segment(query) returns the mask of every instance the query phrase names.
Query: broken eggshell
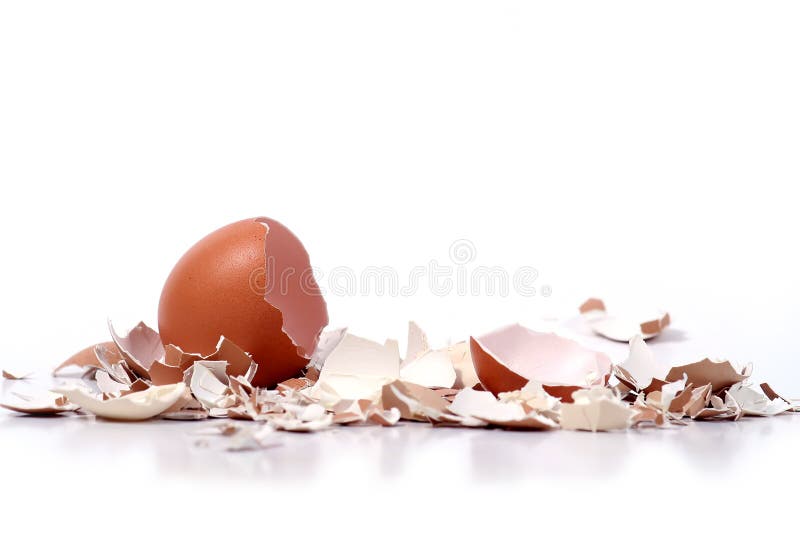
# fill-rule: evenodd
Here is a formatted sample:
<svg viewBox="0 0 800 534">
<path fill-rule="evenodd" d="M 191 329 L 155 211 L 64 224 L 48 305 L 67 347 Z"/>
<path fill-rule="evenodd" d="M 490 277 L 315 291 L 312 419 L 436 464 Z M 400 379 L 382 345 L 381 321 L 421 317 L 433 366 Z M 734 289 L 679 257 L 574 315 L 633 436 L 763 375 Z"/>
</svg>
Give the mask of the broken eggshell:
<svg viewBox="0 0 800 534">
<path fill-rule="evenodd" d="M 147 326 L 144 322 L 140 322 L 125 335 L 121 336 L 116 332 L 110 319 L 108 319 L 108 327 L 113 340 L 120 354 L 128 365 L 138 376 L 149 379 L 149 370 L 154 362 L 162 360 L 165 355 L 165 349 L 158 332 Z"/>
<path fill-rule="evenodd" d="M 152 386 L 147 389 L 122 396 L 105 400 L 98 397 L 85 387 L 75 386 L 66 386 L 54 389 L 58 393 L 64 395 L 70 402 L 99 417 L 116 420 L 136 421 L 150 419 L 168 410 L 183 396 L 186 386 L 183 382 L 175 384 L 162 386 Z"/>
<path fill-rule="evenodd" d="M 2 369 L 2 378 L 8 380 L 25 380 L 31 377 L 32 373 L 30 372 L 20 372 L 16 370 L 10 371 L 6 369 Z"/>
<path fill-rule="evenodd" d="M 414 384 L 406 383 L 398 380 L 383 386 L 382 390 L 381 403 L 385 409 L 398 408 L 402 420 L 425 421 L 439 418 L 445 413 L 450 402 L 434 390 Z"/>
<path fill-rule="evenodd" d="M 440 350 L 431 350 L 402 365 L 400 369 L 400 378 L 405 381 L 427 387 L 432 387 L 449 388 L 453 386 L 456 380 L 456 372 L 447 349 Z"/>
<path fill-rule="evenodd" d="M 215 408 L 228 408 L 232 406 L 234 401 L 227 383 L 227 377 L 225 374 L 224 369 L 227 364 L 226 362 L 217 362 L 195 361 L 191 369 L 190 384 L 191 392 L 204 408 L 208 410 Z M 213 367 L 217 364 L 222 364 L 220 370 Z"/>
<path fill-rule="evenodd" d="M 57 415 L 67 412 L 72 412 L 78 410 L 79 406 L 71 403 L 61 394 L 50 392 L 37 393 L 36 395 L 27 395 L 15 392 L 11 392 L 18 400 L 10 400 L 0 403 L 0 407 L 23 414 L 44 416 Z"/>
<path fill-rule="evenodd" d="M 452 413 L 461 417 L 478 419 L 490 424 L 507 428 L 538 430 L 546 430 L 558 428 L 558 424 L 551 419 L 534 411 L 526 411 L 520 402 L 502 402 L 498 400 L 488 391 L 477 391 L 470 389 L 464 389 L 457 394 L 448 409 Z"/>
<path fill-rule="evenodd" d="M 783 399 L 778 397 L 770 398 L 763 390 L 757 390 L 752 386 L 741 383 L 737 383 L 730 387 L 726 393 L 731 396 L 742 409 L 743 415 L 756 416 L 774 416 L 792 410 L 792 405 Z"/>
<path fill-rule="evenodd" d="M 565 430 L 582 430 L 594 432 L 616 430 L 623 430 L 629 428 L 632 424 L 637 412 L 616 396 L 611 389 L 597 387 L 588 390 L 576 391 L 573 395 L 573 403 L 562 405 L 560 423 Z"/>
<path fill-rule="evenodd" d="M 299 240 L 288 228 L 269 218 L 261 217 L 239 221 L 212 232 L 187 251 L 171 272 L 164 286 L 159 305 L 159 329 L 164 343 L 176 345 L 186 352 L 205 354 L 213 352 L 220 336 L 225 336 L 251 355 L 259 366 L 252 384 L 259 386 L 270 386 L 299 374 L 314 351 L 320 334 L 328 322 L 327 308 L 311 270 L 308 254 Z"/>
<path fill-rule="evenodd" d="M 522 389 L 530 380 L 540 383 L 547 392 L 565 402 L 571 402 L 571 395 L 575 390 L 595 385 L 604 385 L 611 371 L 611 362 L 607 355 L 586 348 L 574 341 L 551 333 L 535 332 L 516 323 L 481 336 L 470 338 L 470 348 L 475 369 L 483 387 L 495 394 Z"/>
<path fill-rule="evenodd" d="M 629 356 L 625 361 L 614 367 L 616 376 L 621 382 L 634 391 L 647 390 L 654 382 L 658 385 L 664 385 L 666 376 L 669 369 L 662 362 L 658 361 L 650 348 L 645 342 L 642 334 L 636 334 L 629 342 Z M 679 379 L 681 375 L 676 375 L 673 380 Z"/>
<path fill-rule="evenodd" d="M 765 382 L 760 384 L 761 389 L 769 400 L 779 399 L 785 402 L 790 405 L 790 411 L 795 412 L 800 411 L 800 402 L 796 399 L 792 399 L 786 398 L 778 394 L 768 383 Z"/>
<path fill-rule="evenodd" d="M 446 349 L 456 373 L 456 379 L 453 387 L 459 389 L 471 388 L 480 382 L 479 381 L 471 356 L 468 342 L 463 341 L 450 346 Z"/>
<path fill-rule="evenodd" d="M 382 344 L 347 333 L 341 341 L 328 355 L 320 372 L 319 379 L 309 391 L 309 396 L 315 399 L 321 399 L 326 394 L 335 399 L 357 400 L 362 399 L 377 399 L 384 385 L 398 379 L 400 371 L 400 360 L 398 343 L 394 340 L 388 339 Z"/>
<path fill-rule="evenodd" d="M 604 302 L 600 299 L 590 298 L 579 307 L 581 314 L 595 333 L 608 339 L 621 342 L 627 342 L 636 335 L 640 335 L 645 339 L 649 339 L 661 333 L 671 322 L 669 314 L 659 310 L 641 312 L 637 311 L 621 314 L 610 314 L 607 310 Z"/>
<path fill-rule="evenodd" d="M 347 328 L 340 328 L 333 330 L 327 330 L 321 333 L 317 345 L 308 362 L 308 367 L 318 371 L 322 369 L 328 357 L 331 353 L 341 342 L 347 332 Z"/>
<path fill-rule="evenodd" d="M 750 376 L 751 371 L 748 365 L 740 371 L 735 368 L 730 361 L 714 361 L 708 358 L 688 364 L 673 367 L 666 376 L 666 380 L 671 382 L 680 378 L 685 375 L 688 377 L 688 382 L 698 386 L 710 384 L 714 392 L 724 389 L 743 381 Z"/>
<path fill-rule="evenodd" d="M 96 355 L 97 347 L 101 347 L 108 358 L 110 363 L 117 363 L 122 359 L 122 355 L 120 354 L 116 344 L 112 341 L 109 341 L 89 346 L 76 353 L 60 364 L 53 370 L 53 375 L 57 375 L 61 374 L 63 370 L 73 367 L 81 368 L 92 367 L 100 368 L 101 366 Z"/>
<path fill-rule="evenodd" d="M 451 388 L 457 380 L 457 374 L 451 356 L 450 348 L 435 350 L 430 348 L 426 334 L 414 321 L 410 321 L 408 327 L 407 354 L 400 367 L 400 378 L 404 381 L 427 387 Z"/>
</svg>

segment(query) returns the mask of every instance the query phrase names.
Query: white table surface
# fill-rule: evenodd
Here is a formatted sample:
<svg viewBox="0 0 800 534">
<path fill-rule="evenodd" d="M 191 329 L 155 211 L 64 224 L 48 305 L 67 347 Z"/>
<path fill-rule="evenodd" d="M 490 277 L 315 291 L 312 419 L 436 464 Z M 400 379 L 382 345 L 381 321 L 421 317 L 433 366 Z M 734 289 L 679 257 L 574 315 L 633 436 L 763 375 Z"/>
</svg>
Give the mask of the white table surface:
<svg viewBox="0 0 800 534">
<path fill-rule="evenodd" d="M 393 427 L 339 427 L 313 434 L 275 433 L 273 447 L 249 452 L 222 451 L 229 438 L 203 434 L 221 421 L 124 423 L 98 420 L 91 416 L 42 418 L 0 414 L 0 462 L 5 504 L 44 525 L 78 529 L 85 505 L 94 521 L 115 521 L 132 513 L 160 523 L 195 523 L 204 530 L 224 529 L 231 519 L 226 513 L 205 514 L 203 501 L 216 510 L 233 508 L 245 516 L 258 515 L 268 501 L 272 524 L 316 523 L 338 529 L 359 531 L 355 524 L 382 524 L 381 530 L 402 530 L 401 525 L 457 525 L 514 526 L 535 509 L 536 523 L 559 529 L 562 525 L 609 526 L 623 516 L 634 523 L 655 521 L 650 529 L 671 529 L 669 517 L 711 525 L 756 526 L 793 516 L 794 482 L 800 474 L 796 456 L 800 439 L 800 416 L 787 415 L 770 418 L 746 418 L 738 422 L 697 422 L 681 428 L 638 430 L 618 433 L 554 432 L 516 432 L 497 430 L 438 428 L 419 423 L 406 423 Z M 116 529 L 136 531 L 136 522 L 123 521 Z"/>
</svg>

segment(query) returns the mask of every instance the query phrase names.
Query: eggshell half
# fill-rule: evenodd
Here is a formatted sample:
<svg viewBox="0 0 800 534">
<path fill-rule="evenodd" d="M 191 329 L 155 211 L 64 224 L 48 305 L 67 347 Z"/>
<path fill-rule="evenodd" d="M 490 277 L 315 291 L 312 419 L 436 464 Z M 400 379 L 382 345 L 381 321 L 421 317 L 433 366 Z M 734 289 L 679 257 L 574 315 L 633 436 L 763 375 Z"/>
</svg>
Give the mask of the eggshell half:
<svg viewBox="0 0 800 534">
<path fill-rule="evenodd" d="M 535 332 L 516 323 L 481 336 L 470 338 L 470 348 L 475 369 L 483 387 L 495 394 L 521 389 L 531 380 L 541 383 L 548 393 L 570 403 L 572 392 L 587 386 L 605 384 L 611 371 L 611 361 L 605 354 L 588 349 L 575 342 L 552 333 Z"/>
<path fill-rule="evenodd" d="M 209 354 L 215 351 L 220 335 L 229 339 L 251 355 L 259 366 L 252 384 L 259 386 L 270 386 L 297 375 L 308 362 L 307 357 L 313 353 L 321 331 L 328 323 L 327 307 L 311 272 L 309 258 L 299 239 L 278 221 L 263 217 L 243 220 L 224 227 L 208 235 L 192 247 L 178 262 L 165 283 L 159 306 L 159 329 L 164 345 L 173 344 L 190 353 Z"/>
</svg>

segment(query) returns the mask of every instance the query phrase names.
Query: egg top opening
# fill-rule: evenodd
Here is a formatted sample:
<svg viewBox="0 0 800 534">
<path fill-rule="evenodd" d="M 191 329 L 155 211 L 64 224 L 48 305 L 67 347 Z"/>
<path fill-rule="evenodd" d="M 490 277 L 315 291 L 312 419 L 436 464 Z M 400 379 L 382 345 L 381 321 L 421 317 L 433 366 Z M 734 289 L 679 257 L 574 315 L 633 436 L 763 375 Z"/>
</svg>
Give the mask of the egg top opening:
<svg viewBox="0 0 800 534">
<path fill-rule="evenodd" d="M 300 241 L 287 227 L 272 219 L 261 217 L 255 219 L 266 231 L 264 242 L 264 263 L 265 275 L 264 300 L 280 312 L 283 320 L 282 329 L 298 348 L 302 356 L 309 356 L 313 353 L 322 330 L 329 322 L 327 307 L 313 273 L 308 253 Z"/>
</svg>

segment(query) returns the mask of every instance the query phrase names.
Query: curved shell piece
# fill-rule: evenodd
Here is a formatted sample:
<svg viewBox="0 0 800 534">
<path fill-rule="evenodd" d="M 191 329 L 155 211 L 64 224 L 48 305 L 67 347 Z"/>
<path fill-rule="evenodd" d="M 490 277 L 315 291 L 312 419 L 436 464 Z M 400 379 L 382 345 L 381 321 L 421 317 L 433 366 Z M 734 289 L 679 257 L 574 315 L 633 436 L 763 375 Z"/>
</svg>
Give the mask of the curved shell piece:
<svg viewBox="0 0 800 534">
<path fill-rule="evenodd" d="M 611 361 L 605 354 L 588 349 L 574 341 L 554 334 L 537 332 L 514 323 L 481 336 L 470 338 L 470 348 L 475 369 L 483 387 L 495 394 L 521 389 L 531 380 L 541 383 L 548 393 L 569 402 L 573 391 L 589 386 L 605 384 L 611 369 Z"/>
</svg>

